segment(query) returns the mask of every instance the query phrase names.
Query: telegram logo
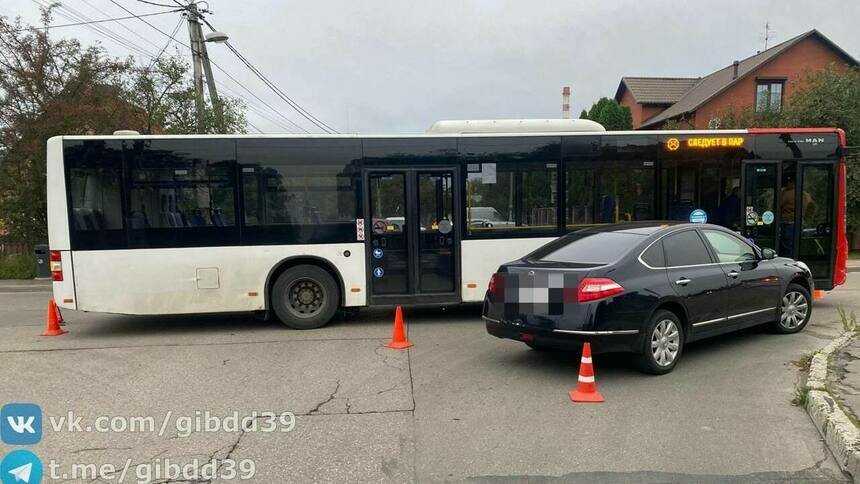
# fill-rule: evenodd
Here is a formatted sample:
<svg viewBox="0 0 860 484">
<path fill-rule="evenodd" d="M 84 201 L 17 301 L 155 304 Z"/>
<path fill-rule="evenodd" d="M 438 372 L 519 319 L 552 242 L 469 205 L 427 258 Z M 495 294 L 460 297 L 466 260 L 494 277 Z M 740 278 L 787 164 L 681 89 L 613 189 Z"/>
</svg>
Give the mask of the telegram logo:
<svg viewBox="0 0 860 484">
<path fill-rule="evenodd" d="M 2 480 L 2 484 L 38 484 L 42 481 L 43 473 L 43 467 L 41 461 L 32 451 L 20 449 L 11 452 L 5 456 L 0 466 L 0 480 Z"/>
</svg>

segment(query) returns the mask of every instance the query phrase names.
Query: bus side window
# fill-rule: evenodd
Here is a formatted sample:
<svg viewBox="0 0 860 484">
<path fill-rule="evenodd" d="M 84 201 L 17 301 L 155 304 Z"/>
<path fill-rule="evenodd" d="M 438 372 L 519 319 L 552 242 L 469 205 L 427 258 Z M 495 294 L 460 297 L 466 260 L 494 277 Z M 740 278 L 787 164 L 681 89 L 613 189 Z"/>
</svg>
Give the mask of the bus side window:
<svg viewBox="0 0 860 484">
<path fill-rule="evenodd" d="M 556 230 L 556 208 L 557 204 L 556 189 L 557 163 L 533 162 L 503 162 L 501 163 L 482 163 L 482 172 L 470 173 L 467 180 L 467 227 L 470 234 L 506 231 L 515 233 L 534 232 L 551 232 Z"/>
<path fill-rule="evenodd" d="M 356 219 L 360 218 L 358 198 L 361 192 L 360 171 L 357 167 L 361 156 L 361 144 L 357 139 L 245 139 L 237 141 L 237 149 L 243 205 L 243 242 L 256 243 L 313 243 L 355 241 Z"/>
<path fill-rule="evenodd" d="M 592 163 L 573 161 L 566 164 L 565 188 L 567 199 L 566 224 L 568 229 L 575 229 L 578 225 L 601 224 L 654 219 L 655 174 L 652 165 L 647 165 L 641 161 L 602 161 Z"/>
<path fill-rule="evenodd" d="M 232 160 L 223 158 L 230 152 L 218 143 L 207 142 L 191 145 L 181 140 L 149 140 L 135 145 L 131 152 L 128 221 L 131 229 L 158 228 L 180 229 L 206 227 L 224 227 L 236 225 L 235 208 L 234 165 Z"/>
<path fill-rule="evenodd" d="M 68 168 L 70 199 L 71 203 L 70 210 L 71 230 L 78 231 L 123 230 L 123 223 L 121 197 L 121 168 L 119 147 L 110 147 L 107 143 L 97 142 L 71 142 L 66 148 L 64 154 Z"/>
<path fill-rule="evenodd" d="M 330 223 L 354 223 L 356 208 L 351 174 L 342 173 L 342 167 L 322 165 L 278 165 L 266 166 L 242 165 L 242 182 L 244 198 L 245 225 L 277 225 L 282 224 L 305 225 L 314 225 Z"/>
</svg>

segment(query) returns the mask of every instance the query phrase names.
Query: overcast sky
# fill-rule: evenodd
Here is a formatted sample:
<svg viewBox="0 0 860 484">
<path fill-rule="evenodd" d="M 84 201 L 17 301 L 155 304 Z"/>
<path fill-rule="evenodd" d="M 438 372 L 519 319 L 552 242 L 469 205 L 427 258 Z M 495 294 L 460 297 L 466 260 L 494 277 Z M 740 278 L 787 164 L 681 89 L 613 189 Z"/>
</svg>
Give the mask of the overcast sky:
<svg viewBox="0 0 860 484">
<path fill-rule="evenodd" d="M 771 46 L 815 27 L 856 58 L 860 58 L 860 2 L 855 0 L 763 1 L 551 1 L 451 0 L 447 1 L 295 0 L 210 0 L 208 20 L 218 29 L 228 33 L 234 46 L 294 100 L 323 121 L 342 132 L 422 132 L 437 119 L 533 118 L 560 117 L 562 86 L 571 85 L 574 116 L 601 96 L 613 97 L 622 76 L 702 76 L 763 49 L 765 21 L 773 26 Z M 302 119 L 240 64 L 224 45 L 209 45 L 210 57 L 254 93 L 298 123 Z M 102 24 L 146 51 L 158 52 L 169 39 L 136 19 L 121 22 L 136 35 L 115 23 Z M 285 132 L 272 115 L 260 116 L 266 109 L 217 69 L 215 75 L 227 95 L 239 93 L 250 101 L 249 121 L 267 133 Z M 92 19 L 129 15 L 109 0 L 67 0 L 63 4 Z M 128 55 L 130 50 L 81 26 L 55 30 L 88 43 L 100 42 L 112 55 Z M 20 15 L 27 21 L 37 21 L 39 0 L 2 0 L 0 15 Z M 178 24 L 179 13 L 146 18 L 168 34 Z M 132 0 L 114 0 L 139 15 L 167 9 Z M 187 43 L 187 28 L 183 25 L 176 37 Z M 54 24 L 72 22 L 57 14 Z M 179 54 L 189 57 L 188 49 L 180 47 Z M 166 52 L 176 54 L 175 42 Z"/>
</svg>

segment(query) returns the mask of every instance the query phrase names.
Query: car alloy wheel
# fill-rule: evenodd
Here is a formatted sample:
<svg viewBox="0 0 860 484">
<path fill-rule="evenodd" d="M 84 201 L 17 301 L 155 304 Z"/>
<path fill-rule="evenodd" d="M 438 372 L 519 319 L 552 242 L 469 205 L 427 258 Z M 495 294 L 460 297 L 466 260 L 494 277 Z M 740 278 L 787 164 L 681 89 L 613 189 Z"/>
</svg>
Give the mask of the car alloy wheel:
<svg viewBox="0 0 860 484">
<path fill-rule="evenodd" d="M 781 306 L 780 325 L 786 329 L 792 330 L 805 321 L 807 317 L 809 309 L 808 301 L 805 295 L 797 291 L 790 291 L 783 297 Z"/>
<path fill-rule="evenodd" d="M 680 333 L 675 323 L 667 319 L 663 319 L 657 324 L 651 336 L 651 349 L 654 361 L 660 366 L 664 367 L 669 366 L 673 363 L 678 354 L 680 346 Z"/>
</svg>

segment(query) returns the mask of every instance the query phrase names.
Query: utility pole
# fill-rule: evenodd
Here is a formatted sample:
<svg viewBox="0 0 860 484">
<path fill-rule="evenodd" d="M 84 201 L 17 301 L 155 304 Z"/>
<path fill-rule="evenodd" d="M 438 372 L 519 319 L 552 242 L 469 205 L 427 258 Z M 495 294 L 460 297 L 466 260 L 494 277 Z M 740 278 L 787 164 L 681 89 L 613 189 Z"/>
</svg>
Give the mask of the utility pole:
<svg viewBox="0 0 860 484">
<path fill-rule="evenodd" d="M 187 5 L 188 26 L 192 51 L 193 74 L 196 98 L 197 124 L 197 133 L 202 133 L 204 129 L 204 119 L 205 105 L 203 89 L 203 76 L 205 75 L 211 103 L 215 112 L 217 132 L 221 133 L 225 132 L 222 105 L 218 96 L 209 58 L 196 4 L 192 2 Z"/>
</svg>

